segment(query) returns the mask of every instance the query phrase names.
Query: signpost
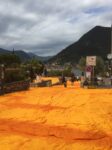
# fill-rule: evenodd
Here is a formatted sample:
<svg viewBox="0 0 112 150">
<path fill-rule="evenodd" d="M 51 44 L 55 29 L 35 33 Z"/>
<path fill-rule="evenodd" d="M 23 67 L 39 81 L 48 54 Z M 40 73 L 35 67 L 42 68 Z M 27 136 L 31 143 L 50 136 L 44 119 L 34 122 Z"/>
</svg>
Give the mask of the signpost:
<svg viewBox="0 0 112 150">
<path fill-rule="evenodd" d="M 92 66 L 86 66 L 86 72 L 92 72 L 93 69 Z"/>
<path fill-rule="evenodd" d="M 91 79 L 92 70 L 93 70 L 92 66 L 86 66 L 86 77 L 89 79 Z"/>
<path fill-rule="evenodd" d="M 86 65 L 89 66 L 96 66 L 96 56 L 87 56 L 86 59 Z"/>
<path fill-rule="evenodd" d="M 86 75 L 88 77 L 88 74 L 89 74 L 91 81 L 93 81 L 94 84 L 94 67 L 96 66 L 96 56 L 88 56 L 86 57 L 86 65 L 87 67 L 86 67 L 86 73 L 87 75 Z M 88 73 L 89 71 L 90 73 Z M 93 79 L 93 80 L 92 80 Z"/>
</svg>

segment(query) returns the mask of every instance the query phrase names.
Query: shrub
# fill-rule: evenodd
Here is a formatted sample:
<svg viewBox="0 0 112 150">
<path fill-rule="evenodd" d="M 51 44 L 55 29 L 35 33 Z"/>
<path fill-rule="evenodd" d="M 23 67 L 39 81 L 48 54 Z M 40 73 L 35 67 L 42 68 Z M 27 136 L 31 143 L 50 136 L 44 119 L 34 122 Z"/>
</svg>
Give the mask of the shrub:
<svg viewBox="0 0 112 150">
<path fill-rule="evenodd" d="M 5 83 L 9 83 L 17 81 L 21 81 L 27 79 L 27 77 L 25 73 L 26 72 L 24 72 L 20 69 L 16 69 L 10 68 L 12 69 L 7 69 L 5 72 L 5 77 L 4 81 Z"/>
<path fill-rule="evenodd" d="M 65 76 L 69 77 L 70 75 L 71 77 L 71 70 L 66 69 L 62 71 L 58 70 L 54 70 L 48 71 L 48 76 L 62 76 L 62 74 Z"/>
</svg>

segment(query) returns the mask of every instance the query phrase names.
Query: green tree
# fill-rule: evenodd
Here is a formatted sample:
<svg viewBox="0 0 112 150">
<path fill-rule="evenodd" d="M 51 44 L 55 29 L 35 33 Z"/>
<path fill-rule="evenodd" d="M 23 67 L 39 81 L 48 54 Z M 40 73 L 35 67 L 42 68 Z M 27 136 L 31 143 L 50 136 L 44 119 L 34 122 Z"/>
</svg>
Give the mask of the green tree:
<svg viewBox="0 0 112 150">
<path fill-rule="evenodd" d="M 104 60 L 99 56 L 97 56 L 96 60 L 95 73 L 96 74 L 103 74 L 104 72 Z M 85 71 L 86 65 L 86 58 L 85 57 L 81 57 L 80 61 L 79 59 L 78 67 L 80 70 Z"/>
<path fill-rule="evenodd" d="M 24 70 L 29 72 L 29 75 L 31 79 L 32 82 L 33 80 L 34 79 L 36 74 L 41 74 L 43 71 L 44 65 L 39 61 L 35 58 L 30 59 L 32 60 L 27 60 L 29 61 L 25 62 L 24 66 L 23 64 L 22 67 Z"/>
<path fill-rule="evenodd" d="M 78 67 L 81 71 L 85 71 L 86 63 L 86 58 L 85 57 L 81 57 L 80 61 L 79 59 Z"/>
<path fill-rule="evenodd" d="M 101 57 L 97 57 L 96 60 L 95 72 L 96 74 L 100 74 L 100 75 L 104 74 L 104 68 L 105 70 L 104 65 L 105 67 L 104 61 Z"/>
<path fill-rule="evenodd" d="M 40 74 L 43 72 L 44 65 L 43 65 L 41 61 L 40 61 L 35 58 L 33 58 L 26 63 L 30 68 L 32 67 L 35 73 Z"/>
<path fill-rule="evenodd" d="M 3 64 L 7 67 L 15 67 L 19 65 L 20 65 L 21 62 L 19 57 L 17 55 L 13 54 L 4 54 L 0 55 L 0 64 Z"/>
</svg>

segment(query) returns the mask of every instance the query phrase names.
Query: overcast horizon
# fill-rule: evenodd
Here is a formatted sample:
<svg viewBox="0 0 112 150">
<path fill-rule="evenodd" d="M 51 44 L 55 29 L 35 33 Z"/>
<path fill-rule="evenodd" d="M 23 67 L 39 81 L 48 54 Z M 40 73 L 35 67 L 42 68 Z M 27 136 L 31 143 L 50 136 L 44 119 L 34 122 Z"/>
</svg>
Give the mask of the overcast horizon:
<svg viewBox="0 0 112 150">
<path fill-rule="evenodd" d="M 43 56 L 50 56 L 56 54 L 69 45 L 73 43 L 79 39 L 82 35 L 97 25 L 102 26 L 110 27 L 112 22 L 112 0 L 82 0 L 84 1 L 78 0 L 54 0 L 56 1 L 48 0 L 42 0 L 44 1 L 38 0 L 3 0 L 5 1 L 0 0 L 0 48 L 11 50 L 14 48 L 16 50 L 23 50 L 27 52 L 32 52 L 38 55 Z"/>
</svg>

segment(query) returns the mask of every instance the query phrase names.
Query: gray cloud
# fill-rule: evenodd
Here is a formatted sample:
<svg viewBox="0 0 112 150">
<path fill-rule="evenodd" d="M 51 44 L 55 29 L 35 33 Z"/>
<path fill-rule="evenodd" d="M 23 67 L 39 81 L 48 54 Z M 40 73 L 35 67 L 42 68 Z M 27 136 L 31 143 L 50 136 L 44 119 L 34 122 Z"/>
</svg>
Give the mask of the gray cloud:
<svg viewBox="0 0 112 150">
<path fill-rule="evenodd" d="M 51 0 L 6 0 L 4 1 L 0 0 L 0 47 L 10 49 L 14 48 L 17 49 L 23 49 L 30 52 L 33 52 L 39 55 L 54 55 L 67 46 L 80 38 L 80 36 L 96 25 L 110 26 L 112 19 L 112 0 L 104 0 L 100 1 L 96 0 L 90 0 L 92 1 L 86 0 L 80 1 L 74 0 L 56 0 L 55 2 Z"/>
</svg>

